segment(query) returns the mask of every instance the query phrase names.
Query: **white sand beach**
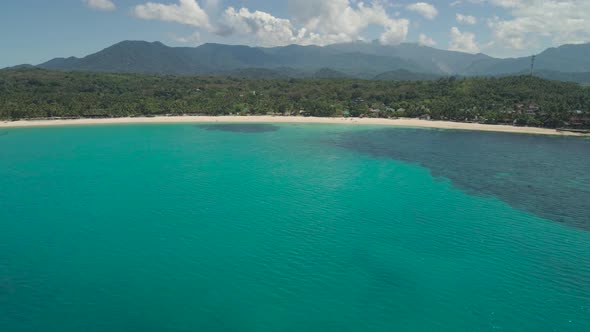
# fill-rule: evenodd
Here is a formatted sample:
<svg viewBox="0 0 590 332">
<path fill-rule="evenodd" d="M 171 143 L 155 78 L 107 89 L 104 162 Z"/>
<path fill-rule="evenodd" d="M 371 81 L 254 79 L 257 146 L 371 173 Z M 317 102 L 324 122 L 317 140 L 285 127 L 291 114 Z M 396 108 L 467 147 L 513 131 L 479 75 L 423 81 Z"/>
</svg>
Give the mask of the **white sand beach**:
<svg viewBox="0 0 590 332">
<path fill-rule="evenodd" d="M 527 127 L 517 127 L 506 125 L 493 125 L 439 121 L 431 121 L 415 119 L 349 118 L 292 117 L 288 116 L 160 116 L 156 117 L 146 117 L 95 119 L 41 120 L 1 121 L 0 128 L 34 127 L 51 126 L 86 125 L 136 124 L 161 123 L 308 123 L 331 124 L 362 125 L 375 125 L 405 127 L 417 127 L 461 130 L 484 131 L 529 134 L 571 136 L 584 136 L 584 134 L 569 132 L 561 132 L 554 129 Z"/>
</svg>

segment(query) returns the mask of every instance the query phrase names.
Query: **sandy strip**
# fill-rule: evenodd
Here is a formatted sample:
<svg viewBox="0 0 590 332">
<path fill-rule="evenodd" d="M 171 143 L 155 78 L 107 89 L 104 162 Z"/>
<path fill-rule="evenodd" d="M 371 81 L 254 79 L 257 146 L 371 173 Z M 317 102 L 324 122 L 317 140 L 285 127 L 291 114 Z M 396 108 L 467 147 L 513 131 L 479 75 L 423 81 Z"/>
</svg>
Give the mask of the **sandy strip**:
<svg viewBox="0 0 590 332">
<path fill-rule="evenodd" d="M 341 118 L 296 117 L 278 116 L 177 116 L 170 117 L 163 116 L 159 117 L 139 117 L 129 118 L 95 119 L 55 120 L 38 120 L 8 121 L 0 122 L 0 128 L 34 127 L 49 126 L 83 125 L 130 124 L 167 123 L 309 123 L 332 124 L 365 125 L 376 125 L 406 127 L 417 127 L 462 130 L 467 130 L 501 132 L 514 133 L 548 135 L 573 136 L 585 136 L 582 134 L 557 131 L 553 129 L 526 127 L 517 127 L 505 125 L 492 125 L 438 121 L 430 121 L 414 119 Z"/>
</svg>

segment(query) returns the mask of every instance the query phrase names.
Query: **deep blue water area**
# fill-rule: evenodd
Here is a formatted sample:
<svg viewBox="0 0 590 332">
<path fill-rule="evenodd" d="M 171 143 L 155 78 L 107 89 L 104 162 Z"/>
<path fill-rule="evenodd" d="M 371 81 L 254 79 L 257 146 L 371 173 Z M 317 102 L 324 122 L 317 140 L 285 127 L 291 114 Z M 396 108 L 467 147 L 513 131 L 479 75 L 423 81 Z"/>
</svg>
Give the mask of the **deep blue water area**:
<svg viewBox="0 0 590 332">
<path fill-rule="evenodd" d="M 590 230 L 590 139 L 575 137 L 560 137 L 465 131 L 435 130 L 387 128 L 387 129 L 347 131 L 340 134 L 333 142 L 338 146 L 380 158 L 386 158 L 418 164 L 430 170 L 433 176 L 448 178 L 458 187 L 472 194 L 497 197 L 516 208 L 527 211 L 543 218 Z"/>
</svg>

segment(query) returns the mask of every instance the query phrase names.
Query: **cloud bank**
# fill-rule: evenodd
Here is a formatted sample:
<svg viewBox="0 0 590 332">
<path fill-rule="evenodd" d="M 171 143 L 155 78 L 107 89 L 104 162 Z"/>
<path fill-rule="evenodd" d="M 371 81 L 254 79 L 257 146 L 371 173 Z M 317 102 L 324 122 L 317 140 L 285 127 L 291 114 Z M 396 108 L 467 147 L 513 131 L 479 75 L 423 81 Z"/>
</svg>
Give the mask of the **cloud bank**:
<svg viewBox="0 0 590 332">
<path fill-rule="evenodd" d="M 265 46 L 279 46 L 291 44 L 310 44 L 323 45 L 341 42 L 347 42 L 363 39 L 363 34 L 369 26 L 378 26 L 382 31 L 379 36 L 380 43 L 387 45 L 398 44 L 406 39 L 410 23 L 408 19 L 391 17 L 379 0 L 368 4 L 347 0 L 328 0 L 324 1 L 308 0 L 291 0 L 288 5 L 293 18 L 279 18 L 267 12 L 245 8 L 228 7 L 213 19 L 204 8 L 211 12 L 219 7 L 218 0 L 207 0 L 202 7 L 196 0 L 178 0 L 178 3 L 166 4 L 149 2 L 135 6 L 132 11 L 136 17 L 147 20 L 157 20 L 177 23 L 194 27 L 221 36 L 235 35 L 253 38 L 255 43 Z"/>
<path fill-rule="evenodd" d="M 507 10 L 512 17 L 506 18 L 495 17 L 488 20 L 488 25 L 493 34 L 493 44 L 497 47 L 519 50 L 535 47 L 544 39 L 549 39 L 553 44 L 582 43 L 590 41 L 590 1 L 586 0 L 492 0 L 492 4 Z"/>
<path fill-rule="evenodd" d="M 214 40 L 223 37 L 246 44 L 266 46 L 282 46 L 290 44 L 311 45 L 323 45 L 369 39 L 377 39 L 382 45 L 395 45 L 407 40 L 410 28 L 416 28 L 422 25 L 418 21 L 412 23 L 402 14 L 412 12 L 428 20 L 433 20 L 441 14 L 433 4 L 426 2 L 413 2 L 404 5 L 386 0 L 286 0 L 288 17 L 281 17 L 269 12 L 243 6 L 224 6 L 222 0 L 152 0 L 132 7 L 132 11 L 135 17 L 146 20 L 156 20 L 180 24 L 194 28 L 198 34 L 175 38 L 179 42 L 194 42 L 202 40 Z M 457 8 L 460 12 L 442 12 L 457 23 L 436 21 L 445 30 L 450 31 L 448 39 L 449 49 L 473 53 L 484 50 L 498 54 L 511 55 L 533 52 L 542 46 L 590 42 L 590 0 L 458 0 L 448 4 L 448 9 Z M 102 10 L 114 10 L 116 5 L 109 0 L 85 0 L 90 8 Z M 420 45 L 434 46 L 436 42 L 426 34 L 436 35 L 436 31 L 423 31 L 427 33 L 416 35 L 417 41 Z M 465 7 L 474 10 L 473 6 L 484 6 L 490 14 L 481 14 L 477 17 L 461 13 L 460 8 Z M 487 39 L 479 46 L 475 33 Z M 460 26 L 472 26 L 472 32 L 461 31 Z"/>
</svg>

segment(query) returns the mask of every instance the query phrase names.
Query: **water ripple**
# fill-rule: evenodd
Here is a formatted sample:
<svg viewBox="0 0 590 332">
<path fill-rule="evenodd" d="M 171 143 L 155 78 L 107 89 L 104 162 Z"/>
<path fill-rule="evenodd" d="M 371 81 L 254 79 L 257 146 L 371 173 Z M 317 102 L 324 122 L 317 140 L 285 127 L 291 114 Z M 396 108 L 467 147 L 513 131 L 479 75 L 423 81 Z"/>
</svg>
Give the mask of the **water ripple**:
<svg viewBox="0 0 590 332">
<path fill-rule="evenodd" d="M 245 124 L 237 123 L 235 124 L 210 124 L 198 125 L 195 127 L 211 131 L 219 131 L 239 133 L 246 133 L 250 134 L 255 133 L 261 133 L 274 132 L 279 130 L 281 128 L 279 126 L 268 124 Z"/>
</svg>

